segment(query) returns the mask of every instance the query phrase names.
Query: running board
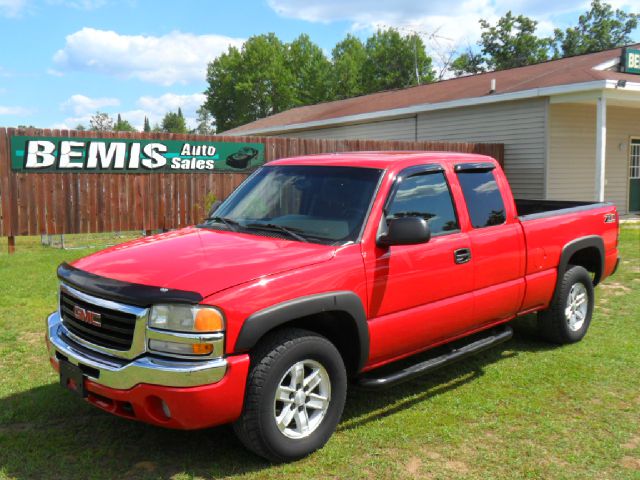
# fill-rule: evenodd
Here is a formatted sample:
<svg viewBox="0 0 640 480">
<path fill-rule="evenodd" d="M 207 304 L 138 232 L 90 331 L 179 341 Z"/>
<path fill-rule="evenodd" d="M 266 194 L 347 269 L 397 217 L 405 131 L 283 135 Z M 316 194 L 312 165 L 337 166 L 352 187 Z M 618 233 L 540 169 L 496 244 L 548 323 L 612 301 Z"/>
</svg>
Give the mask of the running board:
<svg viewBox="0 0 640 480">
<path fill-rule="evenodd" d="M 380 389 L 387 388 L 429 373 L 439 368 L 450 364 L 474 354 L 481 352 L 510 339 L 513 335 L 513 330 L 510 326 L 506 326 L 497 331 L 493 330 L 491 334 L 460 347 L 452 350 L 449 352 L 403 369 L 383 376 L 378 377 L 373 373 L 366 374 L 357 379 L 358 386 L 369 389 Z"/>
</svg>

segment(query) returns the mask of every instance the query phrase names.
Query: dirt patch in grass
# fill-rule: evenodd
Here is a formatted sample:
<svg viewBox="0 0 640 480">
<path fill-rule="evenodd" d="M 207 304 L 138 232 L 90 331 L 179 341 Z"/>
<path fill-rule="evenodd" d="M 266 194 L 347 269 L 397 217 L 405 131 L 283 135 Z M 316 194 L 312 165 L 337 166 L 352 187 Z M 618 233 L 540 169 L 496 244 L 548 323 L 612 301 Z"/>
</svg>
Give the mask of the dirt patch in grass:
<svg viewBox="0 0 640 480">
<path fill-rule="evenodd" d="M 632 450 L 637 448 L 640 447 L 640 436 L 634 436 L 626 443 L 622 445 L 622 448 Z"/>
<path fill-rule="evenodd" d="M 640 459 L 638 458 L 633 457 L 629 456 L 626 456 L 622 458 L 621 462 L 620 462 L 622 466 L 628 469 L 639 471 L 640 471 Z"/>
<path fill-rule="evenodd" d="M 417 477 L 419 473 L 422 466 L 422 461 L 420 458 L 416 457 L 411 457 L 407 463 L 405 467 L 405 471 L 411 476 L 415 478 L 416 477 Z"/>
<path fill-rule="evenodd" d="M 616 296 L 621 295 L 632 292 L 632 289 L 620 283 L 610 282 L 612 283 L 606 283 L 602 284 L 600 288 L 605 290 L 610 291 Z"/>
<path fill-rule="evenodd" d="M 44 343 L 44 334 L 41 332 L 25 332 L 19 336 L 20 342 L 25 343 L 31 345 L 39 345 Z"/>
<path fill-rule="evenodd" d="M 152 473 L 157 470 L 157 466 L 154 462 L 148 461 L 142 461 L 137 463 L 128 471 L 123 475 L 123 479 L 131 480 L 139 478 L 148 476 L 148 474 Z"/>
<path fill-rule="evenodd" d="M 425 451 L 424 454 L 426 458 L 433 461 L 438 460 L 442 457 L 440 454 L 434 451 Z"/>
<path fill-rule="evenodd" d="M 445 465 L 447 469 L 460 474 L 465 474 L 469 472 L 469 467 L 464 462 L 460 461 L 451 460 L 446 462 Z"/>
</svg>

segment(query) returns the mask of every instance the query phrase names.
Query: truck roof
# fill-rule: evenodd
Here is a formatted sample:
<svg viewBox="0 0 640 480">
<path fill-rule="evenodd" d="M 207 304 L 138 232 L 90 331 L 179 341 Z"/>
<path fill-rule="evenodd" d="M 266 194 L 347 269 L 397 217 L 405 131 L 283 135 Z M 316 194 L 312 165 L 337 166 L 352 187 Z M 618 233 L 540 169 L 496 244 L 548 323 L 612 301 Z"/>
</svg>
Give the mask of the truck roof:
<svg viewBox="0 0 640 480">
<path fill-rule="evenodd" d="M 328 154 L 321 154 L 300 156 L 281 159 L 269 162 L 268 165 L 309 165 L 344 166 L 385 169 L 392 167 L 401 168 L 417 164 L 436 163 L 442 164 L 468 162 L 486 162 L 497 163 L 492 157 L 477 154 L 440 151 L 361 151 L 357 152 L 340 152 Z"/>
</svg>

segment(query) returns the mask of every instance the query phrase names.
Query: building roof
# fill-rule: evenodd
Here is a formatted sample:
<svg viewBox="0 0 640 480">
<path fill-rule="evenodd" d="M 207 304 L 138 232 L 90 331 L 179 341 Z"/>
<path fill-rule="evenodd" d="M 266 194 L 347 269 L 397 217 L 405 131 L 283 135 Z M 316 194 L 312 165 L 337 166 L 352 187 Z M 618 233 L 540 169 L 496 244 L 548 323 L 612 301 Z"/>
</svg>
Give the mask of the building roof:
<svg viewBox="0 0 640 480">
<path fill-rule="evenodd" d="M 224 132 L 229 134 L 258 133 L 262 131 L 276 130 L 281 127 L 386 111 L 421 105 L 429 105 L 466 99 L 488 97 L 549 87 L 610 80 L 626 80 L 630 82 L 640 82 L 640 76 L 618 72 L 615 60 L 622 56 L 622 47 L 604 51 L 559 59 L 522 67 L 450 79 L 423 85 L 371 94 L 347 99 L 294 108 L 235 128 Z M 492 79 L 495 79 L 496 88 L 495 92 L 490 92 Z M 640 47 L 639 43 L 630 47 Z"/>
</svg>

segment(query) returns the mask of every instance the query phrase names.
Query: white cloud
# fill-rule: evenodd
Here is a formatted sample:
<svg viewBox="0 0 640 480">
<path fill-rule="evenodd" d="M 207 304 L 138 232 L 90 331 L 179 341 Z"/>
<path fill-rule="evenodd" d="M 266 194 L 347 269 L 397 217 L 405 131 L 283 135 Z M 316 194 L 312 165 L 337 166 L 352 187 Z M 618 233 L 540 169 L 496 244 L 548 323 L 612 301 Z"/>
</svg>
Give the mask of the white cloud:
<svg viewBox="0 0 640 480">
<path fill-rule="evenodd" d="M 107 0 L 47 0 L 48 4 L 56 6 L 61 6 L 84 10 L 91 10 L 99 8 L 107 4 Z"/>
<path fill-rule="evenodd" d="M 63 73 L 57 70 L 50 68 L 46 70 L 46 73 L 49 75 L 57 77 L 63 77 L 64 75 Z"/>
<path fill-rule="evenodd" d="M 188 126 L 195 127 L 197 114 L 196 113 L 197 109 L 204 103 L 206 96 L 200 93 L 182 95 L 171 93 L 167 93 L 158 97 L 143 96 L 139 98 L 137 102 L 139 109 L 127 113 L 128 116 L 123 115 L 127 120 L 130 116 L 133 118 L 138 115 L 137 123 L 142 126 L 145 114 L 149 117 L 151 123 L 160 122 L 166 113 L 172 111 L 174 112 L 181 108 Z"/>
<path fill-rule="evenodd" d="M 1 106 L 0 104 L 0 115 L 7 115 L 24 116 L 28 115 L 32 113 L 32 111 L 26 108 L 17 106 L 19 107 Z"/>
<path fill-rule="evenodd" d="M 281 16 L 319 23 L 328 23 L 338 21 L 350 22 L 352 30 L 372 30 L 378 27 L 390 26 L 420 32 L 427 39 L 428 47 L 434 48 L 434 42 L 460 46 L 473 45 L 478 39 L 481 31 L 478 21 L 481 17 L 493 23 L 510 9 L 515 15 L 522 13 L 539 21 L 539 35 L 551 34 L 560 16 L 575 13 L 575 22 L 579 14 L 589 9 L 589 0 L 570 0 L 563 2 L 552 0 L 469 0 L 461 2 L 434 2 L 410 0 L 396 0 L 392 2 L 377 0 L 308 0 L 303 3 L 293 0 L 268 0 L 269 6 Z M 613 4 L 631 12 L 640 11 L 640 0 L 613 0 Z M 438 36 L 429 40 L 429 35 L 435 32 Z"/>
<path fill-rule="evenodd" d="M 27 6 L 27 0 L 0 0 L 0 15 L 8 18 L 12 18 L 19 17 Z"/>
<path fill-rule="evenodd" d="M 163 114 L 169 111 L 176 111 L 180 108 L 185 112 L 194 112 L 205 102 L 206 96 L 200 93 L 183 95 L 167 93 L 159 97 L 142 96 L 138 100 L 136 104 L 149 113 Z"/>
<path fill-rule="evenodd" d="M 84 28 L 66 37 L 66 45 L 55 53 L 53 60 L 59 70 L 87 71 L 124 78 L 133 78 L 166 86 L 194 82 L 204 83 L 207 63 L 226 50 L 231 45 L 240 46 L 244 40 L 218 35 L 196 35 L 188 33 L 172 32 L 163 36 L 124 35 L 111 31 Z"/>
<path fill-rule="evenodd" d="M 473 190 L 477 193 L 481 194 L 486 193 L 490 193 L 495 191 L 499 189 L 495 180 L 490 180 L 474 188 Z"/>
<path fill-rule="evenodd" d="M 34 4 L 33 0 L 0 0 L 0 15 L 9 18 L 17 18 L 27 11 L 31 13 L 38 8 L 32 4 Z M 83 10 L 92 10 L 104 6 L 107 2 L 107 0 L 46 0 L 46 4 L 57 7 L 65 7 Z"/>
<path fill-rule="evenodd" d="M 128 120 L 137 130 L 142 130 L 145 116 L 149 118 L 150 124 L 160 123 L 167 112 L 175 112 L 181 108 L 187 124 L 191 128 L 196 127 L 196 110 L 205 102 L 205 95 L 200 93 L 184 94 L 167 93 L 157 97 L 145 96 L 138 98 L 133 109 L 117 109 L 121 104 L 117 98 L 91 98 L 81 95 L 74 95 L 61 104 L 62 109 L 73 113 L 73 115 L 51 126 L 51 128 L 69 129 L 74 128 L 79 124 L 89 126 L 90 119 L 97 109 L 105 111 L 115 118 L 119 112 L 123 119 Z"/>
<path fill-rule="evenodd" d="M 99 98 L 91 98 L 87 96 L 79 94 L 74 94 L 61 104 L 61 109 L 64 111 L 68 111 L 72 112 L 76 115 L 92 114 L 105 107 L 120 106 L 120 101 L 116 98 L 105 97 Z"/>
</svg>

